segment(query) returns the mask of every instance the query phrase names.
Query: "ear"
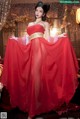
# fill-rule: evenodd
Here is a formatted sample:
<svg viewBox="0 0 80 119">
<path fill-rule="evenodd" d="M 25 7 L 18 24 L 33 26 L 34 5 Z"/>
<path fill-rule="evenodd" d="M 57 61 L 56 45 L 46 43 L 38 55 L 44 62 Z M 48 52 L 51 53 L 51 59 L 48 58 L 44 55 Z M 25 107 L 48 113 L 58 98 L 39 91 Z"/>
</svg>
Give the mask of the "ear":
<svg viewBox="0 0 80 119">
<path fill-rule="evenodd" d="M 43 13 L 43 18 L 45 15 L 45 13 Z"/>
</svg>

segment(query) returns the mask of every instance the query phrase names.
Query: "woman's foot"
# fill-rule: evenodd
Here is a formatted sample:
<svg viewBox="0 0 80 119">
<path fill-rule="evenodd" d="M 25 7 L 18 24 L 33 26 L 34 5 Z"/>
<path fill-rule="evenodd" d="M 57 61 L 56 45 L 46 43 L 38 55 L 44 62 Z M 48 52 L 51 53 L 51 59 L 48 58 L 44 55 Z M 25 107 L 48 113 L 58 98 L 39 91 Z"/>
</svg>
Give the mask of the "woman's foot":
<svg viewBox="0 0 80 119">
<path fill-rule="evenodd" d="M 0 93 L 2 91 L 3 85 L 0 81 Z"/>
<path fill-rule="evenodd" d="M 28 118 L 28 119 L 32 119 L 29 115 Z"/>
</svg>

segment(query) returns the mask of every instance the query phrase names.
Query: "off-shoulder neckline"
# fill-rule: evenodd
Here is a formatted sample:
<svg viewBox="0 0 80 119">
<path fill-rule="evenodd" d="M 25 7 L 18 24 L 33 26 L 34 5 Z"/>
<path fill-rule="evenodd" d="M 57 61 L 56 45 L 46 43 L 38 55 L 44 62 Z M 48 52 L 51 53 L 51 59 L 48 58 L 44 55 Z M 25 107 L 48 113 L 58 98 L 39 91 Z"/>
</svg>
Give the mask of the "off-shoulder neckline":
<svg viewBox="0 0 80 119">
<path fill-rule="evenodd" d="M 33 25 L 27 26 L 27 28 L 32 27 L 38 25 L 42 26 L 44 29 L 45 30 L 44 26 L 39 23 Z"/>
</svg>

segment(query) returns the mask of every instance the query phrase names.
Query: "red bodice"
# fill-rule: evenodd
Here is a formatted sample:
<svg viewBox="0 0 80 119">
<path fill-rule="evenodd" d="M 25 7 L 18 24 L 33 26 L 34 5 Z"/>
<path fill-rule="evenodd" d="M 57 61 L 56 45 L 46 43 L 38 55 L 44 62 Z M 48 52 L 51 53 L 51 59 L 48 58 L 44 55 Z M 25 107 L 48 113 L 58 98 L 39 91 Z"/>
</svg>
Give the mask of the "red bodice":
<svg viewBox="0 0 80 119">
<path fill-rule="evenodd" d="M 35 24 L 35 25 L 30 26 L 27 28 L 27 32 L 30 36 L 31 35 L 34 33 L 40 32 L 44 34 L 44 32 L 45 30 L 43 26 L 39 24 Z"/>
</svg>

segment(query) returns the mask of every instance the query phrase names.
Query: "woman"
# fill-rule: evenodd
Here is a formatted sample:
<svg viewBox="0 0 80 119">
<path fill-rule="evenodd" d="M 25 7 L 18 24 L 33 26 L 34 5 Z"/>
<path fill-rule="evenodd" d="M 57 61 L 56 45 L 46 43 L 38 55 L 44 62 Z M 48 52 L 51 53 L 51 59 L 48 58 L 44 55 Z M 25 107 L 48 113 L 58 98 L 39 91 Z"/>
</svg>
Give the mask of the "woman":
<svg viewBox="0 0 80 119">
<path fill-rule="evenodd" d="M 77 77 L 78 66 L 76 56 L 67 36 L 62 37 L 61 36 L 57 42 L 52 44 L 47 41 L 50 41 L 49 27 L 49 23 L 45 21 L 46 19 L 46 15 L 50 7 L 49 5 L 45 4 L 42 3 L 44 2 L 38 2 L 35 8 L 35 21 L 28 24 L 27 31 L 29 38 L 30 42 L 29 43 L 25 45 L 17 41 L 20 39 L 14 40 L 14 38 L 9 39 L 8 42 L 5 55 L 3 72 L 2 81 L 3 85 L 6 86 L 6 87 L 9 92 L 10 96 L 10 100 L 12 107 L 18 107 L 23 111 L 28 112 L 28 119 L 30 119 L 36 115 L 53 110 L 56 110 L 60 106 L 65 103 L 68 104 L 74 94 L 78 84 Z"/>
</svg>

